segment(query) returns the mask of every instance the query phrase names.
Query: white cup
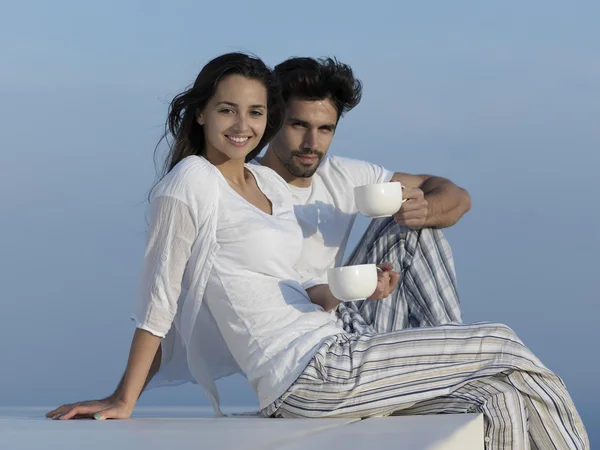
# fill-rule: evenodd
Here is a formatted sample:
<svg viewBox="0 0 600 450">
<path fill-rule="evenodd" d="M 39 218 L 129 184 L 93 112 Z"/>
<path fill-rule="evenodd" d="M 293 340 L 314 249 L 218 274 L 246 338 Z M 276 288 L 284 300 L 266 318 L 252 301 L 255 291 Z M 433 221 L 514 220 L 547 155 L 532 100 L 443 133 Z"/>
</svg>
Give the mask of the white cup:
<svg viewBox="0 0 600 450">
<path fill-rule="evenodd" d="M 327 276 L 330 289 L 334 296 L 341 301 L 351 301 L 364 300 L 373 294 L 377 287 L 378 276 L 377 271 L 377 266 L 374 264 L 366 264 L 362 265 L 358 265 L 334 268 L 328 269 Z"/>
<path fill-rule="evenodd" d="M 404 201 L 402 194 L 402 186 L 400 182 L 390 182 L 360 186 L 354 188 L 355 202 L 359 212 L 365 216 L 372 218 L 390 217 L 399 211 Z"/>
</svg>

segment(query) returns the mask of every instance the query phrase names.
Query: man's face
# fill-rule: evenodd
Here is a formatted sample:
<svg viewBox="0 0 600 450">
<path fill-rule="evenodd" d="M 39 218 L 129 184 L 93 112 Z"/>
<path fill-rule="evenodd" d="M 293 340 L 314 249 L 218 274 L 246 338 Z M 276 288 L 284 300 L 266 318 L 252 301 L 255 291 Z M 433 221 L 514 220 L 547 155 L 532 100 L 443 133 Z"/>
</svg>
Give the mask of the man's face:
<svg viewBox="0 0 600 450">
<path fill-rule="evenodd" d="M 270 147 L 293 176 L 301 178 L 308 178 L 313 175 L 329 148 L 334 134 L 338 118 L 336 108 L 330 99 L 312 101 L 292 99 L 288 102 L 284 125 L 272 141 Z"/>
</svg>

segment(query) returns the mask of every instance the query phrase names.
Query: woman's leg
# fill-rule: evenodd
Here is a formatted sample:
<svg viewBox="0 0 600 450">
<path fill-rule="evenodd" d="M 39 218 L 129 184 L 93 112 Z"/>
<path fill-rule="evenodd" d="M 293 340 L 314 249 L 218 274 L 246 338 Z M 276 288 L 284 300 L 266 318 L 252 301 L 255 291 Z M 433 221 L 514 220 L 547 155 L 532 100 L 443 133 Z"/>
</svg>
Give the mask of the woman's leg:
<svg viewBox="0 0 600 450">
<path fill-rule="evenodd" d="M 469 413 L 480 412 L 484 414 L 486 426 L 485 434 L 486 438 L 486 443 L 490 448 L 499 449 L 527 449 L 529 441 L 528 433 L 529 427 L 527 406 L 520 392 L 515 388 L 502 376 L 491 377 L 472 381 L 454 391 L 451 395 L 420 402 L 409 408 L 395 412 L 393 415 L 413 415 L 436 414 Z"/>
<path fill-rule="evenodd" d="M 385 415 L 419 406 L 426 402 L 442 404 L 452 397 L 473 403 L 473 411 L 481 411 L 486 417 L 491 448 L 529 448 L 522 442 L 527 431 L 538 448 L 585 449 L 590 447 L 584 427 L 572 401 L 561 379 L 544 366 L 507 326 L 498 324 L 473 324 L 411 329 L 378 335 L 356 336 L 336 336 L 327 340 L 292 387 L 265 412 L 282 417 L 365 417 Z"/>
</svg>

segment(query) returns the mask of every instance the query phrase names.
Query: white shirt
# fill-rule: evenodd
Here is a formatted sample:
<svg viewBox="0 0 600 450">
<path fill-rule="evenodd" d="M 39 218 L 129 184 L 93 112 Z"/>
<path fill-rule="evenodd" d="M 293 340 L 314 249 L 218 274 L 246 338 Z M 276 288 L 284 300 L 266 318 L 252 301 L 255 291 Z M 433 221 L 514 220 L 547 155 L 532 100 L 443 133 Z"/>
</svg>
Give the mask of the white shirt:
<svg viewBox="0 0 600 450">
<path fill-rule="evenodd" d="M 258 396 L 260 409 L 265 408 L 283 394 L 303 371 L 325 337 L 345 332 L 336 323 L 335 315 L 328 313 L 310 301 L 305 289 L 315 284 L 314 280 L 301 280 L 294 266 L 300 257 L 302 249 L 302 233 L 293 213 L 290 194 L 283 181 L 274 184 L 271 174 L 267 176 L 264 169 L 247 166 L 253 173 L 260 189 L 272 203 L 272 215 L 267 214 L 245 200 L 222 179 L 220 185 L 219 210 L 217 224 L 217 241 L 219 248 L 206 288 L 204 297 L 232 354 Z"/>
<path fill-rule="evenodd" d="M 214 381 L 222 377 L 241 372 L 241 368 L 230 350 L 204 297 L 207 284 L 220 249 L 217 239 L 218 216 L 223 177 L 215 167 L 202 157 L 190 156 L 178 163 L 155 187 L 152 192 L 150 208 L 150 226 L 145 254 L 139 295 L 134 307 L 132 317 L 138 327 L 163 338 L 161 367 L 147 388 L 168 384 L 179 384 L 189 381 L 202 385 L 217 414 L 222 414 L 219 405 L 219 396 Z M 279 186 L 282 192 L 288 192 L 286 183 L 274 172 L 266 168 L 254 168 L 253 173 L 263 173 L 267 185 Z M 319 281 L 306 280 L 305 287 L 315 284 Z"/>
<path fill-rule="evenodd" d="M 290 185 L 293 196 L 295 214 L 304 234 L 304 243 L 302 256 L 296 268 L 302 275 L 326 279 L 326 272 L 329 268 L 341 266 L 349 235 L 358 212 L 354 197 L 354 187 L 370 184 L 389 182 L 394 174 L 379 165 L 363 161 L 335 156 L 326 156 L 313 176 L 310 188 L 300 188 Z"/>
</svg>

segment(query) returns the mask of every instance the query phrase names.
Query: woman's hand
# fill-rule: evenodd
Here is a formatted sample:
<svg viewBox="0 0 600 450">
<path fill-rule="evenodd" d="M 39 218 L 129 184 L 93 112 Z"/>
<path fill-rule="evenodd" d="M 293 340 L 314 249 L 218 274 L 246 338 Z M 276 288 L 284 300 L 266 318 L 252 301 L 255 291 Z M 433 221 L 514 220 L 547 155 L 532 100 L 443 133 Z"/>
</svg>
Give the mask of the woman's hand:
<svg viewBox="0 0 600 450">
<path fill-rule="evenodd" d="M 67 420 L 73 418 L 94 418 L 98 420 L 111 419 L 125 419 L 129 418 L 143 390 L 160 366 L 160 347 L 161 337 L 154 335 L 148 331 L 137 328 L 134 333 L 130 350 L 128 364 L 124 375 L 115 393 L 105 399 L 79 402 L 62 406 L 46 414 L 46 417 L 58 420 Z"/>
<path fill-rule="evenodd" d="M 89 419 L 93 418 L 97 420 L 112 419 L 129 419 L 133 410 L 133 406 L 125 403 L 124 401 L 111 398 L 99 400 L 82 401 L 75 403 L 63 405 L 47 413 L 46 417 L 55 420 L 84 419 Z"/>
<path fill-rule="evenodd" d="M 386 298 L 394 291 L 399 281 L 400 276 L 397 272 L 393 271 L 393 266 L 388 262 L 378 265 L 378 281 L 376 291 L 367 299 L 372 300 L 377 300 Z"/>
</svg>

